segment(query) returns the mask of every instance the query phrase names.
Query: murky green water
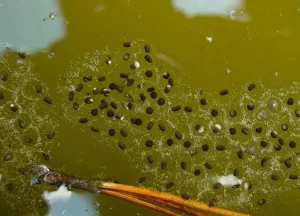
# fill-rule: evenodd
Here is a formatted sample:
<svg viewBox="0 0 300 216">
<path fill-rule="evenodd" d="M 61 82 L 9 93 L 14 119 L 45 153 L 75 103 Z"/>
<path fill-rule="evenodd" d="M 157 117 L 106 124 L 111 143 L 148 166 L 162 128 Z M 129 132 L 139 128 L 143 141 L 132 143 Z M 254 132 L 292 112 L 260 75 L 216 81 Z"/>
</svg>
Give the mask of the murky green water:
<svg viewBox="0 0 300 216">
<path fill-rule="evenodd" d="M 49 5 L 40 5 L 33 0 L 23 5 L 17 2 L 1 0 L 0 4 L 1 32 L 5 32 L 0 38 L 1 59 L 0 75 L 8 74 L 7 81 L 0 80 L 0 91 L 4 96 L 0 101 L 0 150 L 1 160 L 0 167 L 1 215 L 24 215 L 45 214 L 48 210 L 42 203 L 42 191 L 55 189 L 46 185 L 30 185 L 30 168 L 37 164 L 43 164 L 70 174 L 86 178 L 113 177 L 126 184 L 143 186 L 179 195 L 186 192 L 193 199 L 209 203 L 212 198 L 217 200 L 216 206 L 253 215 L 298 215 L 299 189 L 299 180 L 290 179 L 290 175 L 299 175 L 299 119 L 295 113 L 299 106 L 299 40 L 300 4 L 297 0 L 281 1 L 233 1 L 226 7 L 225 1 L 209 1 L 197 4 L 192 1 L 86 1 L 48 1 Z M 98 211 L 105 215 L 160 215 L 153 211 L 109 197 L 95 195 L 94 200 L 100 204 Z M 235 169 L 239 170 L 240 187 L 236 188 L 228 187 L 214 188 L 220 177 L 233 174 Z M 108 97 L 92 93 L 94 88 L 108 88 L 112 82 L 123 88 L 122 92 L 111 90 Z M 167 70 L 175 82 L 170 93 L 164 91 L 169 82 L 162 77 Z M 114 101 L 119 108 L 99 109 L 100 100 Z M 145 61 L 144 44 L 150 44 L 152 63 Z M 128 87 L 128 80 L 120 77 L 120 73 L 126 73 L 136 81 Z M 153 99 L 147 90 L 153 86 L 159 97 Z M 124 119 L 106 116 L 109 109 Z M 17 52 L 22 50 L 30 54 L 24 59 L 20 58 Z M 93 101 L 92 105 L 83 102 L 89 92 Z M 140 62 L 140 68 L 132 70 L 130 66 L 135 61 Z M 197 123 L 205 128 L 202 134 L 195 130 Z M 87 82 L 82 79 L 85 74 L 92 75 L 92 81 Z M 142 119 L 142 125 L 131 123 L 132 118 Z M 270 101 L 278 102 L 278 108 L 270 109 Z M 69 91 L 75 91 L 73 101 L 68 100 Z M 151 130 L 145 129 L 150 120 L 155 123 Z M 217 124 L 222 128 L 217 134 L 212 131 Z M 159 105 L 157 98 L 165 98 L 165 105 Z M 181 141 L 173 134 L 177 131 L 183 135 Z M 132 47 L 124 47 L 123 42 L 132 41 Z M 181 104 L 181 110 L 174 112 L 171 108 Z M 52 98 L 52 105 L 43 101 L 45 97 Z M 109 128 L 117 131 L 114 136 L 108 135 Z M 125 53 L 131 54 L 128 61 L 122 60 Z M 147 70 L 154 72 L 152 77 L 144 76 Z M 42 93 L 36 93 L 36 85 L 42 86 Z M 79 118 L 88 118 L 88 123 L 79 123 Z M 79 111 L 72 108 L 74 102 L 79 103 Z M 128 137 L 121 136 L 120 129 L 127 131 Z M 52 130 L 56 134 L 51 140 L 47 136 Z M 231 110 L 238 112 L 236 118 L 229 115 Z M 145 145 L 147 140 L 154 142 L 152 148 Z M 139 177 L 147 177 L 145 182 L 138 184 Z M 208 105 L 200 104 L 202 98 L 207 98 Z M 153 108 L 153 114 L 146 114 L 147 107 Z M 146 94 L 146 102 L 140 99 L 140 93 Z M 97 109 L 98 116 L 91 115 L 91 109 Z M 118 146 L 121 141 L 126 145 L 125 151 Z M 184 106 L 192 107 L 192 112 L 185 112 Z M 259 199 L 266 199 L 266 204 L 258 205 Z M 75 90 L 80 83 L 84 85 L 80 92 Z M 155 161 L 151 164 L 146 159 L 151 155 Z M 223 96 L 218 92 L 228 89 L 228 94 Z M 249 92 L 248 87 L 252 83 L 257 86 Z M 282 124 L 288 124 L 288 131 L 282 130 Z M 18 123 L 21 119 L 26 126 L 22 129 Z M 17 112 L 12 112 L 11 103 L 17 107 Z M 167 130 L 161 131 L 158 124 L 163 124 Z M 166 144 L 167 139 L 173 139 L 173 145 Z M 214 109 L 218 111 L 218 116 L 211 116 Z M 165 188 L 170 181 L 174 183 L 173 187 Z M 290 105 L 286 102 L 293 97 L 294 103 Z M 265 141 L 269 144 L 264 148 L 260 141 Z M 243 152 L 243 159 L 238 158 L 238 152 Z M 92 126 L 97 127 L 99 132 L 91 131 Z M 209 147 L 209 151 L 203 151 L 205 143 Z M 265 167 L 261 166 L 263 158 L 267 161 Z M 106 64 L 107 57 L 111 57 L 111 64 Z M 236 129 L 236 134 L 230 134 L 231 128 Z M 133 103 L 133 108 L 128 110 L 128 103 Z M 254 110 L 249 109 L 248 104 L 254 104 Z M 105 75 L 105 81 L 96 80 Z M 213 169 L 208 169 L 206 163 L 210 163 Z"/>
</svg>

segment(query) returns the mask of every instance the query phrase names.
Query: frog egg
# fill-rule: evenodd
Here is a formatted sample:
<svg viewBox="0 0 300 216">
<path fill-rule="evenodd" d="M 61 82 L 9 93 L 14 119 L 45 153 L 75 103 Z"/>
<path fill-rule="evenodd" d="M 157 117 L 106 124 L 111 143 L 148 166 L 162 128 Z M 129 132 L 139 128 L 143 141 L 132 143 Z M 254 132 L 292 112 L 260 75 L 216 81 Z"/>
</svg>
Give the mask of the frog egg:
<svg viewBox="0 0 300 216">
<path fill-rule="evenodd" d="M 272 110 L 276 110 L 277 109 L 279 105 L 277 101 L 275 100 L 271 100 L 268 105 L 269 109 Z"/>
</svg>

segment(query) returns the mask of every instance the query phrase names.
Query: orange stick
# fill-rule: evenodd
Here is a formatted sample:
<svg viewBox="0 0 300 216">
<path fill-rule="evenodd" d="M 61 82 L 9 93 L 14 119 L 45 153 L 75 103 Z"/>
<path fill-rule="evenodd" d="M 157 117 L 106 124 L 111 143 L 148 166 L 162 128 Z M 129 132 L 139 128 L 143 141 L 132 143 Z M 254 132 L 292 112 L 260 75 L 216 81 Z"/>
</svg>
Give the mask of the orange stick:
<svg viewBox="0 0 300 216">
<path fill-rule="evenodd" d="M 244 214 L 227 210 L 213 207 L 209 207 L 209 206 L 203 203 L 194 201 L 192 200 L 186 200 L 180 197 L 171 194 L 159 192 L 141 188 L 121 184 L 109 183 L 102 183 L 101 188 L 125 192 L 130 193 L 139 194 L 148 197 L 154 197 L 174 203 L 192 207 L 200 209 L 208 212 L 225 216 L 246 216 L 248 215 Z"/>
<path fill-rule="evenodd" d="M 180 204 L 174 203 L 168 202 L 168 201 L 153 197 L 145 197 L 140 195 L 134 194 L 132 194 L 132 196 L 136 196 L 143 200 L 155 202 L 161 204 L 163 204 L 167 206 L 181 211 L 186 213 L 190 215 L 199 216 L 207 216 L 207 215 L 203 213 L 187 207 L 183 205 L 178 205 Z"/>
<path fill-rule="evenodd" d="M 154 210 L 165 214 L 171 216 L 181 216 L 168 210 L 154 205 L 143 201 L 131 196 L 114 191 L 105 189 L 103 189 L 100 191 L 104 194 L 119 198 L 127 201 L 141 205 L 149 208 Z"/>
</svg>

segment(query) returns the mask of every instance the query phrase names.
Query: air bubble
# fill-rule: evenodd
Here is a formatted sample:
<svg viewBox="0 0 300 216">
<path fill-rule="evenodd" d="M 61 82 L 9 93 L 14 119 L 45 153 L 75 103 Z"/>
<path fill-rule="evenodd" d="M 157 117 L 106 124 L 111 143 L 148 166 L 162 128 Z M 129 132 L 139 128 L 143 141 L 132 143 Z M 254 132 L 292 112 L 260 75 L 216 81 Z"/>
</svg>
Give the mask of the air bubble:
<svg viewBox="0 0 300 216">
<path fill-rule="evenodd" d="M 262 111 L 258 113 L 257 118 L 261 120 L 265 119 L 267 115 L 268 114 L 264 111 Z"/>
<path fill-rule="evenodd" d="M 270 101 L 268 106 L 270 110 L 276 110 L 277 109 L 279 105 L 277 101 L 273 100 L 271 101 Z"/>
<path fill-rule="evenodd" d="M 125 53 L 123 56 L 123 60 L 126 61 L 128 61 L 130 57 L 130 54 L 129 53 Z"/>
</svg>

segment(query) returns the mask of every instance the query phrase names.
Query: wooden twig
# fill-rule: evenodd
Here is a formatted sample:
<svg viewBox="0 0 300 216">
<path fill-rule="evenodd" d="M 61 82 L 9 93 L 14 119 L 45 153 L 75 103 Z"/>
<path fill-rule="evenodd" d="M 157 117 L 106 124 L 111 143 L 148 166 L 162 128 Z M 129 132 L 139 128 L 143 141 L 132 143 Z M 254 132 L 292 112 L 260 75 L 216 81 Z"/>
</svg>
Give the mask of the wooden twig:
<svg viewBox="0 0 300 216">
<path fill-rule="evenodd" d="M 171 194 L 159 192 L 137 187 L 120 184 L 110 183 L 102 183 L 102 184 L 101 188 L 106 189 L 115 190 L 121 192 L 131 193 L 138 194 L 148 197 L 152 197 L 157 198 L 168 201 L 174 203 L 183 205 L 203 210 L 212 213 L 225 216 L 246 216 L 248 215 L 244 214 L 227 210 L 214 207 L 210 207 L 204 203 L 198 202 L 191 200 L 186 200 L 180 197 Z"/>
<path fill-rule="evenodd" d="M 153 205 L 154 204 L 148 203 L 146 202 L 138 199 L 127 194 L 120 193 L 112 190 L 103 189 L 100 191 L 104 194 L 108 195 L 125 200 L 131 202 L 147 207 L 154 210 L 165 214 L 171 216 L 181 216 L 177 214 L 161 207 Z"/>
<path fill-rule="evenodd" d="M 191 200 L 186 200 L 178 196 L 170 194 L 137 187 L 120 184 L 113 183 L 109 183 L 98 180 L 85 180 L 74 177 L 61 172 L 55 172 L 51 171 L 39 177 L 40 181 L 55 185 L 59 185 L 64 184 L 71 187 L 85 190 L 96 193 L 100 193 L 105 190 L 108 195 L 109 192 L 111 196 L 116 195 L 136 201 L 135 203 L 138 203 L 138 198 L 144 199 L 139 201 L 143 203 L 147 203 L 145 201 L 150 201 L 159 203 L 182 211 L 188 213 L 192 215 L 203 216 L 202 212 L 208 212 L 220 215 L 227 216 L 248 216 L 244 214 L 214 207 L 210 207 L 204 203 L 198 202 Z M 153 205 L 148 203 L 147 205 Z"/>
<path fill-rule="evenodd" d="M 162 204 L 174 209 L 176 209 L 180 211 L 184 212 L 190 215 L 197 216 L 207 216 L 207 215 L 201 212 L 195 210 L 183 205 L 174 203 L 164 200 L 154 197 L 147 197 L 137 194 L 132 194 L 132 196 L 135 196 L 139 198 L 140 199 L 157 203 L 161 205 L 163 205 Z"/>
</svg>

